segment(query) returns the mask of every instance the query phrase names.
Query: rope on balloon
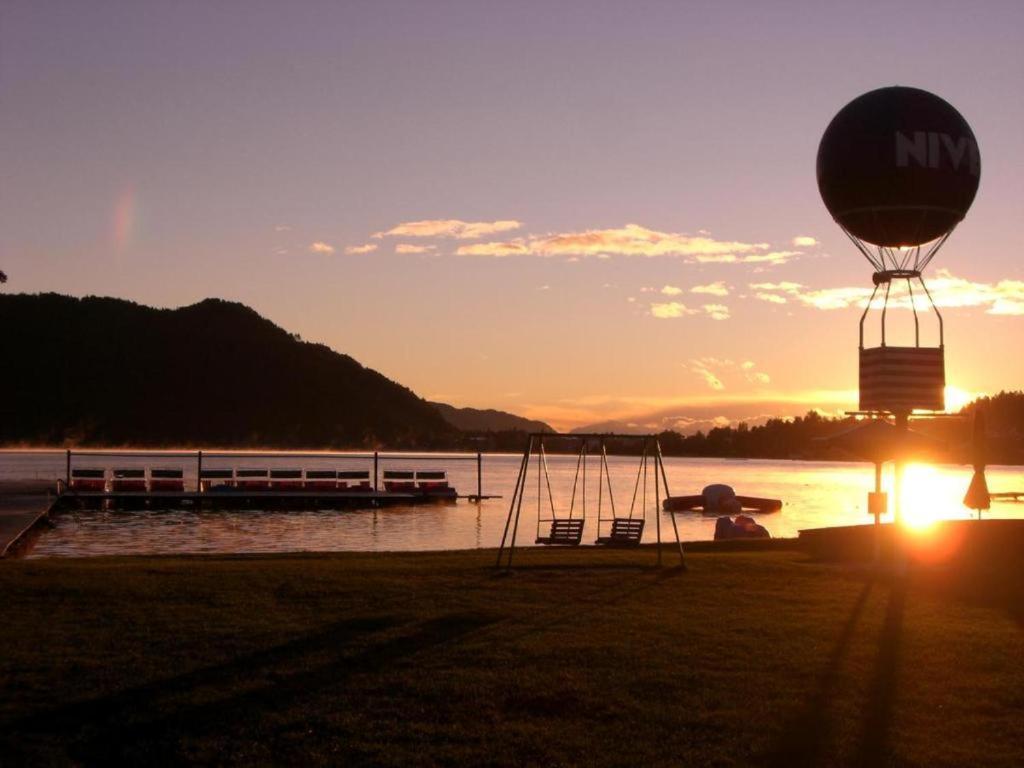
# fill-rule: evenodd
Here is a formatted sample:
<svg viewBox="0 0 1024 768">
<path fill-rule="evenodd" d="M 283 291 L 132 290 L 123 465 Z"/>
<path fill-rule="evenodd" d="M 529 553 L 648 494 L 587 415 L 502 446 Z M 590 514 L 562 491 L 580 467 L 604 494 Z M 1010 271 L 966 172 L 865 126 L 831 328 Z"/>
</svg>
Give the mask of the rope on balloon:
<svg viewBox="0 0 1024 768">
<path fill-rule="evenodd" d="M 920 347 L 920 324 L 912 281 L 917 280 L 939 322 L 939 348 L 944 347 L 944 321 L 922 276 L 922 272 L 949 238 L 953 228 L 931 242 L 899 247 L 881 245 L 869 243 L 856 236 L 840 223 L 841 229 L 875 269 L 873 277 L 874 288 L 860 319 L 860 348 L 864 349 L 864 323 L 883 284 L 885 289 L 882 301 L 881 324 L 881 346 L 886 346 L 886 320 L 891 288 L 893 280 L 905 280 L 914 323 L 915 347 Z M 877 225 L 884 229 L 884 223 L 877 218 L 877 210 L 872 210 Z M 920 212 L 922 221 L 930 209 L 922 208 Z"/>
<path fill-rule="evenodd" d="M 865 242 L 840 225 L 842 230 L 875 269 L 879 273 L 896 272 L 915 272 L 919 273 L 925 269 L 950 236 L 951 230 L 932 242 L 913 246 L 899 247 L 876 245 Z"/>
</svg>

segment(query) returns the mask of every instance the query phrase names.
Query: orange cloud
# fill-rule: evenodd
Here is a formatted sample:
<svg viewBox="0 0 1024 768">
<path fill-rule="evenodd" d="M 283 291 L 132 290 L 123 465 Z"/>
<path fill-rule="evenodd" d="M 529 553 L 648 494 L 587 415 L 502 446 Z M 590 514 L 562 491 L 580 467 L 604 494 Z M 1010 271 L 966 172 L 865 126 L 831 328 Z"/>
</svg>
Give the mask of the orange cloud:
<svg viewBox="0 0 1024 768">
<path fill-rule="evenodd" d="M 697 310 L 688 308 L 682 303 L 673 301 L 664 303 L 652 303 L 650 306 L 650 312 L 653 317 L 661 319 L 670 319 L 677 318 L 689 315 L 697 314 Z"/>
<path fill-rule="evenodd" d="M 711 319 L 718 320 L 726 320 L 730 318 L 730 311 L 727 306 L 720 304 L 707 304 L 702 307 Z"/>
<path fill-rule="evenodd" d="M 435 245 L 419 245 L 402 243 L 395 246 L 395 253 L 404 255 L 415 254 L 422 254 L 431 252 L 437 249 Z"/>
<path fill-rule="evenodd" d="M 457 255 L 500 257 L 529 254 L 531 249 L 520 239 L 504 242 L 491 242 L 460 246 L 456 251 Z"/>
<path fill-rule="evenodd" d="M 329 255 L 335 252 L 334 246 L 322 241 L 317 241 L 310 244 L 308 249 L 312 253 Z"/>
<path fill-rule="evenodd" d="M 1024 316 L 1024 281 L 1002 280 L 995 283 L 976 282 L 953 275 L 949 270 L 937 270 L 936 277 L 926 281 L 935 306 L 946 308 L 984 308 L 988 314 Z M 756 291 L 755 298 L 774 303 L 786 303 L 789 299 L 814 309 L 833 310 L 854 307 L 864 308 L 873 291 L 868 286 L 848 286 L 819 289 L 812 289 L 799 283 L 781 282 L 777 283 L 753 283 L 749 286 Z M 904 284 L 894 281 L 888 307 L 906 309 L 911 308 L 911 300 Z M 913 303 L 919 310 L 927 306 L 927 298 L 916 290 Z M 882 301 L 876 296 L 876 304 Z"/>
<path fill-rule="evenodd" d="M 707 235 L 694 236 L 678 233 L 657 231 L 634 224 L 628 224 L 620 228 L 599 229 L 531 236 L 510 241 L 485 243 L 460 247 L 456 253 L 463 255 L 502 256 L 528 254 L 550 257 L 564 256 L 573 259 L 584 257 L 606 259 L 618 256 L 676 256 L 702 261 L 734 262 L 738 261 L 783 263 L 797 252 L 768 252 L 769 244 L 717 240 Z"/>
<path fill-rule="evenodd" d="M 697 294 L 704 294 L 722 297 L 729 295 L 729 291 L 724 281 L 717 281 L 712 283 L 704 285 L 698 285 L 691 288 L 689 292 Z"/>
<path fill-rule="evenodd" d="M 344 251 L 346 254 L 351 255 L 365 254 L 377 250 L 378 244 L 368 243 L 367 244 L 347 246 Z"/>
<path fill-rule="evenodd" d="M 436 220 L 424 220 L 401 223 L 388 230 L 373 234 L 374 239 L 390 236 L 451 238 L 456 239 L 474 239 L 520 228 L 522 223 L 515 220 L 500 220 L 489 222 L 469 222 L 456 219 Z"/>
</svg>

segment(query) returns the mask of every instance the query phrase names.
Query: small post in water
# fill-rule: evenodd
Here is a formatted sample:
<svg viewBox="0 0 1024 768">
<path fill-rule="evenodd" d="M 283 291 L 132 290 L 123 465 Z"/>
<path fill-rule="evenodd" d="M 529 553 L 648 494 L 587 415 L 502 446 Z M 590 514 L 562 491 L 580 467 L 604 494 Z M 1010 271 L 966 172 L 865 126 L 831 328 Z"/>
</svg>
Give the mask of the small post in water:
<svg viewBox="0 0 1024 768">
<path fill-rule="evenodd" d="M 71 466 L 72 452 L 69 448 L 66 452 L 66 487 L 70 488 L 71 470 Z"/>
<path fill-rule="evenodd" d="M 477 496 L 476 500 L 479 504 L 482 500 L 482 452 L 478 451 L 477 456 Z"/>
<path fill-rule="evenodd" d="M 202 469 L 202 450 L 197 450 L 197 468 L 196 491 L 198 493 L 202 491 L 201 481 Z"/>
</svg>

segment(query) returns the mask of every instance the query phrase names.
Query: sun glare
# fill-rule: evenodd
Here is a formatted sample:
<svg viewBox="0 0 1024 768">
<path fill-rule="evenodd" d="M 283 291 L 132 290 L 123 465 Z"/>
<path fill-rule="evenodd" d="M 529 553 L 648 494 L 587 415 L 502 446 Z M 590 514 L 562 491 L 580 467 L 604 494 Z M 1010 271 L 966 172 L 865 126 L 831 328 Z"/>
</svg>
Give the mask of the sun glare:
<svg viewBox="0 0 1024 768">
<path fill-rule="evenodd" d="M 923 464 L 911 464 L 905 470 L 901 495 L 902 521 L 907 527 L 915 529 L 926 529 L 935 523 L 938 518 L 938 510 L 942 507 L 941 486 L 938 472 L 934 467 Z"/>
<path fill-rule="evenodd" d="M 944 391 L 946 410 L 949 412 L 957 412 L 974 400 L 977 394 L 971 393 L 956 386 L 946 385 Z"/>
</svg>

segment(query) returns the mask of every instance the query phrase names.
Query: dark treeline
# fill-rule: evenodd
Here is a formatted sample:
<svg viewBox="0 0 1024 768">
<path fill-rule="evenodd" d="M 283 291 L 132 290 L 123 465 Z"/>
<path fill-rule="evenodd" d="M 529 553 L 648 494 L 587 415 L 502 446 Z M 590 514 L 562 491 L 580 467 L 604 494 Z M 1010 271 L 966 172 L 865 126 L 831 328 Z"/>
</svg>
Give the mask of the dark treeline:
<svg viewBox="0 0 1024 768">
<path fill-rule="evenodd" d="M 657 437 L 664 456 L 830 460 L 848 460 L 862 458 L 827 443 L 824 439 L 856 426 L 857 422 L 851 417 L 829 418 L 812 411 L 802 417 L 769 419 L 764 425 L 751 426 L 742 423 L 735 427 L 727 426 L 685 435 L 672 431 L 662 431 Z M 931 459 L 965 463 L 971 457 L 972 415 L 976 407 L 982 407 L 986 413 L 988 462 L 995 464 L 1024 464 L 1024 392 L 1001 392 L 997 396 L 981 398 L 962 410 L 962 418 L 913 419 L 910 428 L 935 439 L 945 446 L 932 454 Z M 523 451 L 527 437 L 521 432 L 474 434 L 474 443 L 484 450 Z M 642 448 L 642 441 L 607 439 L 607 452 L 615 454 L 637 454 Z M 553 438 L 545 439 L 545 450 L 551 453 L 570 453 L 579 450 L 579 441 Z M 598 447 L 595 439 L 589 443 L 591 452 Z"/>
</svg>

